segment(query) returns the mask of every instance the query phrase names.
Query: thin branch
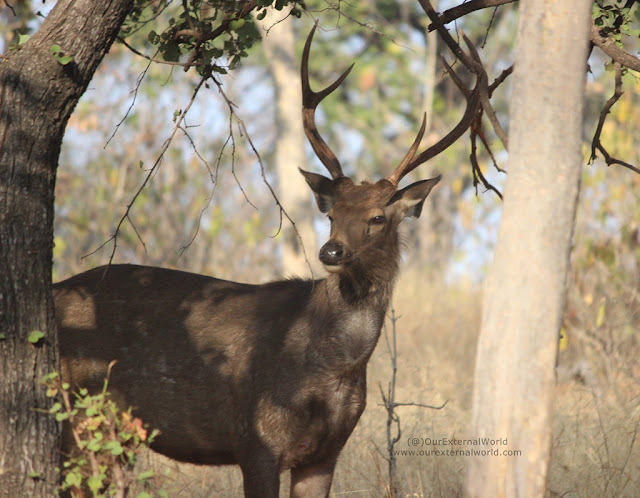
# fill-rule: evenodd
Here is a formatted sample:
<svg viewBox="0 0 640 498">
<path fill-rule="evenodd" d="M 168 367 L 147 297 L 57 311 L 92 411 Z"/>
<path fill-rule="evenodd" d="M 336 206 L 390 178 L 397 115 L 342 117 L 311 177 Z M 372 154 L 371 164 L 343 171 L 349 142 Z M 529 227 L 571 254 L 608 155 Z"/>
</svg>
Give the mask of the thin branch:
<svg viewBox="0 0 640 498">
<path fill-rule="evenodd" d="M 490 100 L 490 96 L 488 82 L 488 77 L 485 72 L 484 77 L 479 79 L 479 93 L 480 101 L 483 111 L 487 116 L 496 134 L 501 141 L 504 147 L 508 152 L 508 137 L 497 118 L 495 111 L 492 106 Z M 479 63 L 481 68 L 480 58 L 474 46 L 469 42 L 467 42 L 473 59 Z M 467 41 L 466 36 L 464 41 Z"/>
<path fill-rule="evenodd" d="M 180 259 L 184 253 L 192 244 L 195 240 L 199 232 L 201 224 L 202 218 L 212 202 L 217 185 L 217 173 L 218 169 L 216 167 L 215 174 L 208 162 L 200 153 L 197 148 L 193 139 L 188 132 L 186 128 L 181 127 L 181 130 L 189 141 L 195 154 L 206 167 L 210 177 L 213 186 L 210 194 L 207 199 L 205 204 L 200 211 L 196 222 L 196 226 L 192 236 L 187 243 L 183 246 L 181 248 L 178 255 L 178 259 Z"/>
<path fill-rule="evenodd" d="M 121 120 L 117 124 L 112 134 L 109 138 L 105 144 L 103 148 L 106 149 L 106 148 L 115 136 L 121 126 L 127 118 L 132 110 L 135 104 L 140 87 L 151 65 L 151 61 L 150 61 L 140 75 L 137 80 L 136 85 L 133 91 L 133 98 L 130 105 Z"/>
<path fill-rule="evenodd" d="M 614 104 L 620 99 L 624 92 L 622 88 L 622 71 L 621 62 L 614 62 L 615 82 L 614 94 L 610 97 L 604 105 L 601 111 L 597 127 L 592 140 L 591 155 L 589 163 L 593 163 L 597 156 L 597 150 L 601 153 L 607 165 L 617 164 L 640 174 L 640 169 L 628 163 L 611 156 L 601 142 L 601 135 L 606 118 Z"/>
<path fill-rule="evenodd" d="M 494 81 L 488 88 L 488 95 L 490 99 L 493 93 L 506 79 L 509 76 L 513 73 L 514 67 L 513 63 L 509 68 L 505 69 Z"/>
<path fill-rule="evenodd" d="M 444 25 L 456 20 L 472 12 L 483 9 L 493 7 L 497 7 L 502 5 L 516 2 L 518 0 L 472 0 L 447 10 L 442 13 L 439 17 L 440 22 Z M 436 30 L 437 28 L 433 21 L 427 28 L 429 32 Z"/>
<path fill-rule="evenodd" d="M 124 213 L 119 220 L 113 234 L 103 243 L 93 251 L 83 256 L 82 259 L 94 254 L 111 242 L 113 242 L 112 250 L 109 258 L 108 267 L 113 261 L 117 248 L 117 242 L 121 228 L 126 219 L 131 223 L 130 213 L 137 199 L 140 195 L 158 169 L 164 156 L 176 133 L 180 129 L 186 115 L 192 106 L 199 91 L 204 83 L 212 76 L 208 73 L 203 76 L 194 91 L 190 100 L 184 110 L 176 120 L 176 123 L 170 135 L 164 143 L 156 160 L 151 168 L 147 173 L 142 183 L 127 206 Z"/>
<path fill-rule="evenodd" d="M 471 146 L 470 160 L 472 165 L 473 184 L 476 189 L 476 196 L 477 194 L 477 185 L 480 183 L 488 190 L 495 192 L 502 201 L 503 197 L 499 190 L 489 183 L 482 172 L 477 159 L 477 150 L 476 139 L 478 135 L 478 130 L 473 127 L 470 134 Z"/>
<path fill-rule="evenodd" d="M 234 110 L 235 105 L 227 96 L 219 82 L 215 82 L 228 107 L 230 114 L 230 123 L 234 116 L 241 134 L 248 142 L 257 160 L 260 167 L 261 175 L 263 182 L 267 187 L 279 210 L 280 217 L 278 229 L 273 237 L 275 237 L 281 232 L 283 217 L 287 219 L 291 225 L 294 232 L 300 244 L 305 261 L 313 279 L 313 270 L 304 246 L 304 242 L 296 224 L 282 205 L 275 191 L 267 179 L 264 165 L 262 159 L 249 134 L 243 121 Z M 235 141 L 231 135 L 232 145 L 235 149 Z"/>
<path fill-rule="evenodd" d="M 205 64 L 201 62 L 194 62 L 190 59 L 188 62 L 168 61 L 163 59 L 159 59 L 154 56 L 149 56 L 141 52 L 134 47 L 129 44 L 124 38 L 118 37 L 118 41 L 126 47 L 132 52 L 137 55 L 151 62 L 154 62 L 160 64 L 176 66 L 184 67 L 186 70 L 192 67 L 197 66 L 204 66 Z"/>
<path fill-rule="evenodd" d="M 448 400 L 441 405 L 437 406 L 411 402 L 407 403 L 402 403 L 398 402 L 394 403 L 395 408 L 396 407 L 401 406 L 412 406 L 426 408 L 438 410 L 442 409 L 447 405 L 448 401 Z"/>
<path fill-rule="evenodd" d="M 479 60 L 475 60 L 464 52 L 459 45 L 453 38 L 440 19 L 437 13 L 429 0 L 418 0 L 421 6 L 432 22 L 441 38 L 457 58 L 473 73 L 479 78 L 480 78 L 483 73 L 486 74 Z M 468 46 L 472 46 L 472 44 L 463 33 L 463 37 Z"/>
</svg>

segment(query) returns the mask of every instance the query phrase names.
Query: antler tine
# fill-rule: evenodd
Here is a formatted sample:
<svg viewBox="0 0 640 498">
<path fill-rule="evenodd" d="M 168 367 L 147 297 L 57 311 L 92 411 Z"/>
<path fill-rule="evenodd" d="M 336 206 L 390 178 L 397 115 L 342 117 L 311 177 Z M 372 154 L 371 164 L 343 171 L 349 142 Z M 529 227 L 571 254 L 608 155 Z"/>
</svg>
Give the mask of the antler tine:
<svg viewBox="0 0 640 498">
<path fill-rule="evenodd" d="M 461 89 L 466 98 L 467 104 L 464 114 L 458 124 L 444 137 L 439 141 L 413 158 L 415 152 L 413 149 L 416 145 L 415 141 L 407 155 L 393 173 L 388 179 L 392 184 L 397 185 L 401 179 L 420 165 L 444 151 L 460 137 L 470 126 L 477 111 L 480 100 L 480 93 L 481 77 L 477 76 L 476 82 L 475 86 L 471 92 L 462 86 Z M 452 74 L 452 78 L 457 85 L 461 84 L 461 80 L 447 64 L 447 70 Z M 422 138 L 421 134 L 423 133 L 422 128 L 417 137 Z"/>
<path fill-rule="evenodd" d="M 407 153 L 394 172 L 388 179 L 392 184 L 397 186 L 399 182 L 408 172 L 404 172 L 405 168 L 410 164 L 420 144 L 426 129 L 426 121 L 427 117 L 426 112 L 424 112 L 422 124 L 416 138 Z"/>
<path fill-rule="evenodd" d="M 332 84 L 321 91 L 317 92 L 312 91 L 309 84 L 308 61 L 311 44 L 318 23 L 316 22 L 308 36 L 303 50 L 301 68 L 301 75 L 303 99 L 303 123 L 305 133 L 316 155 L 325 166 L 334 180 L 344 176 L 341 166 L 336 156 L 326 143 L 319 133 L 315 123 L 315 111 L 318 105 L 322 100 L 336 89 L 345 79 L 353 68 L 353 64 Z"/>
</svg>

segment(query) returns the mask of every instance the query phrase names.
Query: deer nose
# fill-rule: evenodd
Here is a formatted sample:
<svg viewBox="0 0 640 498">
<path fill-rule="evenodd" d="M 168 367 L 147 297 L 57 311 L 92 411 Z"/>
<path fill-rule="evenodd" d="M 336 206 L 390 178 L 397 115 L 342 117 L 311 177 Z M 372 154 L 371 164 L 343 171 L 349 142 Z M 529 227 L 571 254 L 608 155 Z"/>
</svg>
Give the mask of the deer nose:
<svg viewBox="0 0 640 498">
<path fill-rule="evenodd" d="M 325 265 L 333 266 L 336 265 L 340 265 L 343 261 L 345 253 L 343 246 L 339 243 L 330 241 L 323 245 L 320 251 L 319 256 L 320 261 Z"/>
</svg>

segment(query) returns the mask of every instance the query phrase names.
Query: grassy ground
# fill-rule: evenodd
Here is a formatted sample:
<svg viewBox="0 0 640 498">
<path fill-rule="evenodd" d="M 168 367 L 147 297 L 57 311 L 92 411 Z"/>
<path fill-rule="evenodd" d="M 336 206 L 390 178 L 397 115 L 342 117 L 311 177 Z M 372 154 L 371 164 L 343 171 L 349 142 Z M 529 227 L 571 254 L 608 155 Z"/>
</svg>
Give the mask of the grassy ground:
<svg viewBox="0 0 640 498">
<path fill-rule="evenodd" d="M 421 449 L 409 446 L 409 438 L 467 437 L 470 416 L 473 369 L 481 299 L 479 291 L 471 288 L 454 288 L 444 292 L 425 289 L 420 278 L 406 269 L 394 297 L 394 307 L 397 317 L 398 371 L 396 401 L 438 405 L 448 401 L 442 410 L 413 407 L 398 407 L 403 434 L 396 446 L 397 450 Z M 640 416 L 640 387 L 636 378 L 614 377 L 604 381 L 586 381 L 580 372 L 564 369 L 570 373 L 559 377 L 556 400 L 549 496 L 578 497 L 640 497 L 640 444 L 636 440 Z M 382 403 L 379 385 L 385 389 L 391 377 L 390 353 L 383 335 L 369 365 L 368 404 L 363 416 L 341 455 L 334 478 L 331 496 L 366 497 L 388 497 L 389 484 L 386 433 L 386 413 Z M 400 497 L 449 497 L 462 495 L 466 464 L 466 457 L 400 456 L 396 457 Z M 149 455 L 159 475 L 166 475 L 164 487 L 172 497 L 242 497 L 242 478 L 238 468 L 206 468 L 177 464 L 157 455 Z M 288 477 L 282 476 L 281 496 L 288 496 Z"/>
</svg>

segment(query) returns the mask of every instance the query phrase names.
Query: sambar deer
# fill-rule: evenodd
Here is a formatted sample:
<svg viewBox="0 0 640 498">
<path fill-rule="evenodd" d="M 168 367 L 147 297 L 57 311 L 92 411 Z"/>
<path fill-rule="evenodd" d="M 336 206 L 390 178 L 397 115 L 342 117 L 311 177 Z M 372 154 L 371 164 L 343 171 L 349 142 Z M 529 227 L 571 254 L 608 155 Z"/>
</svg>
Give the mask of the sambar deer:
<svg viewBox="0 0 640 498">
<path fill-rule="evenodd" d="M 232 282 L 174 270 L 132 265 L 113 265 L 93 269 L 54 285 L 56 322 L 59 329 L 63 379 L 72 385 L 100 390 L 110 361 L 118 360 L 110 374 L 109 387 L 114 399 L 123 408 L 132 406 L 137 417 L 162 432 L 152 446 L 158 452 L 179 461 L 210 465 L 238 464 L 242 469 L 246 497 L 278 497 L 280 472 L 291 468 L 291 496 L 327 496 L 338 456 L 364 410 L 366 393 L 366 366 L 379 337 L 400 263 L 398 226 L 405 217 L 419 217 L 426 197 L 441 177 L 420 181 L 398 190 L 398 183 L 406 174 L 434 154 L 432 147 L 415 156 L 425 129 L 425 120 L 407 155 L 389 178 L 358 185 L 344 175 L 339 162 L 317 131 L 314 114 L 318 104 L 341 84 L 353 66 L 347 69 L 336 82 L 317 94 L 309 88 L 308 59 L 315 26 L 306 41 L 301 64 L 304 130 L 314 150 L 333 178 L 300 170 L 315 195 L 320 212 L 327 213 L 331 222 L 330 237 L 318 254 L 329 276 L 318 280 L 292 279 L 257 285 Z"/>
</svg>

